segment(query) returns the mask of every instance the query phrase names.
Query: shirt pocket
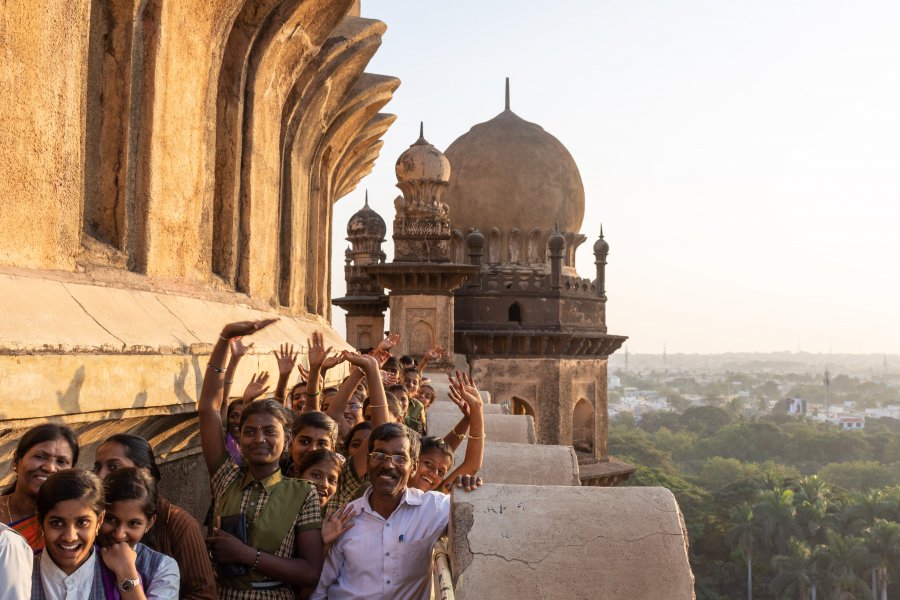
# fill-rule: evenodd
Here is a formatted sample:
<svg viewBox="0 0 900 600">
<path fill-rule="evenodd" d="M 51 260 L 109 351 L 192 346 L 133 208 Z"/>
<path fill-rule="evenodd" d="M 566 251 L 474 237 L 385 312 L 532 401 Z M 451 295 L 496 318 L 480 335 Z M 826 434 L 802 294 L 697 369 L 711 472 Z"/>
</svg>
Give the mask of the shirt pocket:
<svg viewBox="0 0 900 600">
<path fill-rule="evenodd" d="M 422 578 L 427 577 L 430 572 L 433 548 L 433 544 L 429 539 L 400 543 L 400 563 L 399 568 L 401 579 L 405 581 L 410 581 Z"/>
</svg>

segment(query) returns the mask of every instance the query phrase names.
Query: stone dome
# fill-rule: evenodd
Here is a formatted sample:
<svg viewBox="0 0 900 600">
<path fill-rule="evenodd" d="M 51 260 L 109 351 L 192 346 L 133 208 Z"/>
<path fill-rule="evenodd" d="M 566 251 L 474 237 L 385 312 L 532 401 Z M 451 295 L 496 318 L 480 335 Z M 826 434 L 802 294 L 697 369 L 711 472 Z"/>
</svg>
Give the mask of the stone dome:
<svg viewBox="0 0 900 600">
<path fill-rule="evenodd" d="M 351 216 L 347 225 L 347 231 L 348 239 L 360 236 L 368 236 L 377 237 L 380 239 L 384 238 L 386 234 L 386 224 L 380 215 L 369 207 L 367 193 L 364 207 Z"/>
<path fill-rule="evenodd" d="M 451 175 L 451 164 L 443 153 L 424 139 L 423 128 L 420 124 L 420 138 L 399 156 L 395 168 L 398 182 L 423 181 L 439 181 L 444 182 L 448 181 Z"/>
<path fill-rule="evenodd" d="M 450 145 L 445 153 L 452 167 L 449 185 L 442 197 L 447 204 L 453 228 L 463 231 L 476 227 L 486 234 L 495 226 L 505 233 L 514 227 L 525 233 L 536 227 L 545 231 L 553 229 L 557 221 L 561 232 L 579 232 L 583 220 L 585 205 L 583 184 L 575 161 L 561 142 L 538 125 L 520 118 L 508 108 L 490 121 L 476 125 Z"/>
</svg>

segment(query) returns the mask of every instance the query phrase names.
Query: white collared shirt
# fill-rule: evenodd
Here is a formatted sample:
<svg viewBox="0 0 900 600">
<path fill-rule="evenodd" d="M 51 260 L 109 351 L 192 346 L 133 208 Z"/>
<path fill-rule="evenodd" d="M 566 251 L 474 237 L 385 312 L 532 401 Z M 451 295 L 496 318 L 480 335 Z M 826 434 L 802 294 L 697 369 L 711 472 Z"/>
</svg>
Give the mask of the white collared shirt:
<svg viewBox="0 0 900 600">
<path fill-rule="evenodd" d="M 31 596 L 33 560 L 34 555 L 25 538 L 9 527 L 0 522 L 0 600 L 30 600 Z"/>
<path fill-rule="evenodd" d="M 45 597 L 57 600 L 82 600 L 91 596 L 95 570 L 96 552 L 92 551 L 90 557 L 75 571 L 70 575 L 66 575 L 53 561 L 48 552 L 44 550 L 41 554 L 40 559 L 41 579 Z"/>
<path fill-rule="evenodd" d="M 389 518 L 385 519 L 371 508 L 369 500 L 372 492 L 370 487 L 363 497 L 349 503 L 356 511 L 353 528 L 345 532 L 332 546 L 326 559 L 318 586 L 311 600 L 346 600 L 367 598 L 386 598 L 428 600 L 431 594 L 431 561 L 434 544 L 446 530 L 449 520 L 450 496 L 439 492 L 423 492 L 417 489 L 407 488 L 400 503 Z"/>
</svg>

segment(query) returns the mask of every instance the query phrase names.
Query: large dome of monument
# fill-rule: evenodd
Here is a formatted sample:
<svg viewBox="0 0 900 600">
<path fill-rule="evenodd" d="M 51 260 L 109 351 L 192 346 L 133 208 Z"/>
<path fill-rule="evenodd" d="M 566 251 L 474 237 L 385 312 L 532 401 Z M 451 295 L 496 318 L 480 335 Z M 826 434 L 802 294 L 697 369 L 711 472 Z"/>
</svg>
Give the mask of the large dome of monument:
<svg viewBox="0 0 900 600">
<path fill-rule="evenodd" d="M 452 168 L 448 187 L 441 198 L 447 203 L 453 228 L 463 231 L 476 227 L 486 235 L 493 226 L 505 232 L 513 228 L 526 232 L 536 227 L 546 230 L 554 228 L 558 224 L 560 231 L 579 232 L 584 216 L 584 190 L 579 171 L 571 155 L 561 142 L 538 125 L 524 120 L 510 110 L 507 103 L 506 110 L 487 122 L 476 125 L 450 145 L 445 152 Z"/>
</svg>

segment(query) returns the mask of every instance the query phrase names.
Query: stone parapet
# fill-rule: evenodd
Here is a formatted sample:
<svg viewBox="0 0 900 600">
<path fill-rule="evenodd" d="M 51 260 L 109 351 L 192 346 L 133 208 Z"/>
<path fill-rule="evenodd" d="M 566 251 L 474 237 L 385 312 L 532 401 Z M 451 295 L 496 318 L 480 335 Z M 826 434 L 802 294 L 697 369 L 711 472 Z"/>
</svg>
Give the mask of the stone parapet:
<svg viewBox="0 0 900 600">
<path fill-rule="evenodd" d="M 524 415 L 484 414 L 484 422 L 486 439 L 495 442 L 503 442 L 527 444 L 534 444 L 536 440 L 533 416 Z M 428 434 L 443 437 L 456 425 L 460 418 L 459 414 L 448 412 L 435 412 L 429 411 L 427 419 Z"/>
<path fill-rule="evenodd" d="M 656 487 L 592 488 L 578 487 L 498 485 L 488 483 L 473 492 L 454 491 L 450 529 L 451 563 L 456 599 L 461 600 L 489 597 L 493 600 L 530 598 L 539 599 L 585 599 L 606 598 L 644 600 L 691 600 L 695 598 L 693 577 L 688 559 L 688 541 L 683 519 L 675 498 L 669 490 Z"/>
<path fill-rule="evenodd" d="M 580 486 L 580 469 L 575 451 L 571 446 L 557 446 L 487 441 L 484 448 L 483 466 L 478 473 L 486 483 L 545 486 Z M 459 466 L 464 459 L 469 439 L 465 439 L 454 454 L 454 468 Z"/>
</svg>

